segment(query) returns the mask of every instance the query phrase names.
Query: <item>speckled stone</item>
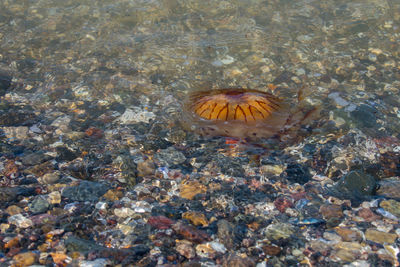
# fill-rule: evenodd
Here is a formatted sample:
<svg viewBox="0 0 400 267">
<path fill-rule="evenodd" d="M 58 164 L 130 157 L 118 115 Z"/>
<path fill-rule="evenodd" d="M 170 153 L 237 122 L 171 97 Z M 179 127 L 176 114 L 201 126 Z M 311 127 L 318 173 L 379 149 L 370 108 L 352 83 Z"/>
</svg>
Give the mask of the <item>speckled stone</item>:
<svg viewBox="0 0 400 267">
<path fill-rule="evenodd" d="M 382 232 L 375 229 L 370 228 L 366 230 L 365 235 L 366 239 L 377 243 L 384 244 L 390 244 L 394 243 L 397 237 L 397 235 L 395 234 Z"/>
</svg>

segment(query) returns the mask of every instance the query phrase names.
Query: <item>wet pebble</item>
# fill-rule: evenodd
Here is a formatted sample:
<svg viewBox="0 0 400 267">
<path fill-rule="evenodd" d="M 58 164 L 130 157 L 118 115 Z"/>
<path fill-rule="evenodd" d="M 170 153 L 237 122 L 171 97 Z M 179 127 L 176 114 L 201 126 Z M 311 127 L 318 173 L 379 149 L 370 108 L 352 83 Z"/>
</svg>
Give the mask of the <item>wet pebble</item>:
<svg viewBox="0 0 400 267">
<path fill-rule="evenodd" d="M 351 171 L 340 179 L 337 184 L 337 188 L 342 192 L 344 192 L 352 196 L 369 196 L 374 194 L 376 187 L 376 182 L 375 178 L 368 174 L 362 171 Z"/>
<path fill-rule="evenodd" d="M 150 217 L 147 222 L 149 224 L 153 227 L 157 229 L 169 229 L 174 223 L 174 221 L 164 216 L 152 216 L 154 217 Z"/>
<path fill-rule="evenodd" d="M 40 177 L 39 177 L 38 181 L 43 184 L 53 184 L 57 182 L 60 178 L 60 173 L 58 172 L 50 172 L 52 173 L 47 173 Z"/>
<path fill-rule="evenodd" d="M 41 213 L 46 212 L 50 205 L 45 196 L 39 195 L 40 196 L 36 196 L 28 206 L 30 211 L 33 213 Z"/>
<path fill-rule="evenodd" d="M 252 259 L 248 257 L 242 257 L 238 255 L 232 253 L 224 257 L 223 263 L 222 266 L 225 267 L 233 267 L 231 266 L 240 267 L 255 267 L 256 265 L 253 259 Z"/>
<path fill-rule="evenodd" d="M 217 222 L 218 230 L 217 234 L 220 241 L 227 249 L 233 249 L 234 243 L 234 228 L 232 224 L 226 220 L 222 219 Z"/>
<path fill-rule="evenodd" d="M 342 208 L 340 205 L 332 204 L 325 204 L 320 207 L 320 212 L 326 220 L 327 219 L 335 218 L 339 218 L 343 217 L 343 213 Z"/>
<path fill-rule="evenodd" d="M 172 226 L 173 230 L 178 234 L 182 236 L 186 239 L 193 242 L 198 243 L 202 243 L 202 242 L 210 240 L 209 236 L 206 232 L 199 230 L 196 228 L 192 226 L 183 224 L 182 222 L 178 222 Z"/>
<path fill-rule="evenodd" d="M 175 248 L 176 251 L 181 255 L 188 259 L 191 259 L 195 257 L 196 255 L 195 248 L 194 250 L 192 242 L 186 240 L 179 240 L 181 241 L 177 241 Z"/>
<path fill-rule="evenodd" d="M 180 185 L 180 196 L 183 198 L 192 200 L 196 195 L 206 193 L 207 189 L 206 186 L 203 185 L 197 181 L 189 181 Z"/>
<path fill-rule="evenodd" d="M 365 233 L 365 238 L 368 240 L 381 244 L 390 244 L 394 243 L 397 238 L 397 236 L 396 234 L 388 233 L 376 230 L 376 229 L 368 228 Z"/>
<path fill-rule="evenodd" d="M 13 224 L 20 228 L 27 228 L 32 226 L 33 224 L 31 220 L 25 217 L 21 214 L 15 214 L 17 215 L 10 216 L 8 219 L 8 223 Z"/>
<path fill-rule="evenodd" d="M 65 188 L 62 193 L 62 197 L 64 197 L 70 199 L 74 201 L 90 201 L 92 202 L 96 201 L 103 195 L 107 192 L 108 188 L 108 186 L 102 183 L 86 181 L 81 181 L 79 185 Z"/>
<path fill-rule="evenodd" d="M 22 212 L 22 210 L 19 206 L 13 205 L 10 206 L 6 208 L 8 209 L 4 210 L 10 215 L 14 215 L 18 214 Z"/>
<path fill-rule="evenodd" d="M 183 153 L 177 150 L 173 147 L 169 147 L 165 149 L 163 149 L 160 151 L 155 155 L 155 159 L 163 166 L 170 167 L 174 165 L 181 164 L 186 161 L 186 158 Z"/>
<path fill-rule="evenodd" d="M 13 257 L 14 265 L 15 266 L 21 267 L 30 266 L 37 262 L 38 258 L 38 254 L 37 254 L 33 252 L 23 252 L 25 253 L 20 253 L 16 255 Z"/>
<path fill-rule="evenodd" d="M 132 107 L 125 110 L 125 111 L 119 118 L 120 123 L 125 124 L 132 124 L 141 122 L 145 122 L 147 123 L 155 118 L 155 114 L 146 110 L 144 110 L 139 107 Z"/>
<path fill-rule="evenodd" d="M 390 213 L 400 219 L 400 202 L 399 202 L 395 200 L 389 199 L 391 200 L 384 200 L 380 202 L 379 206 L 385 210 L 386 211 Z"/>
<path fill-rule="evenodd" d="M 295 228 L 291 225 L 287 223 L 273 223 L 275 224 L 271 224 L 266 227 L 264 232 L 265 236 L 268 240 L 274 240 L 287 239 L 295 232 Z"/>
<path fill-rule="evenodd" d="M 360 242 L 362 239 L 362 235 L 358 230 L 349 228 L 341 227 L 339 227 L 335 229 L 335 230 L 338 235 L 341 236 L 342 240 L 346 242 L 351 242 L 356 241 Z"/>
<path fill-rule="evenodd" d="M 400 180 L 396 178 L 392 178 L 394 179 L 386 179 L 379 181 L 379 186 L 377 191 L 377 195 L 383 196 L 389 198 L 400 200 Z"/>
<path fill-rule="evenodd" d="M 109 266 L 110 264 L 110 260 L 103 258 L 99 258 L 91 261 L 85 260 L 80 261 L 79 263 L 79 267 L 102 267 Z"/>
</svg>

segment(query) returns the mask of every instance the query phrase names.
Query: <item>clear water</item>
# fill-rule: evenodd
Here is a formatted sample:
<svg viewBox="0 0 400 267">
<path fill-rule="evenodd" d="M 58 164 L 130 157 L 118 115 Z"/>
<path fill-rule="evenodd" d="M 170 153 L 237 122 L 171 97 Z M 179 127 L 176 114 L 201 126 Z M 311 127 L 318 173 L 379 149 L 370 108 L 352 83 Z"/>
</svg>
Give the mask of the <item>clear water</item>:
<svg viewBox="0 0 400 267">
<path fill-rule="evenodd" d="M 184 1 L 176 0 L 154 1 L 113 0 L 94 1 L 70 0 L 42 1 L 3 0 L 0 4 L 0 68 L 12 74 L 18 91 L 28 97 L 30 104 L 43 110 L 60 111 L 60 101 L 69 105 L 69 112 L 73 112 L 74 101 L 81 101 L 102 107 L 117 103 L 127 107 L 138 106 L 166 119 L 180 113 L 180 101 L 188 92 L 201 89 L 239 87 L 265 90 L 270 83 L 278 84 L 288 97 L 295 95 L 298 89 L 303 86 L 307 88 L 307 100 L 310 104 L 323 106 L 326 115 L 331 111 L 331 119 L 347 120 L 346 115 L 364 102 L 381 113 L 380 121 L 386 135 L 399 136 L 399 99 L 400 75 L 399 71 L 400 3 L 392 0 L 349 1 L 277 1 Z M 276 79 L 286 73 L 291 74 L 283 79 Z"/>
</svg>

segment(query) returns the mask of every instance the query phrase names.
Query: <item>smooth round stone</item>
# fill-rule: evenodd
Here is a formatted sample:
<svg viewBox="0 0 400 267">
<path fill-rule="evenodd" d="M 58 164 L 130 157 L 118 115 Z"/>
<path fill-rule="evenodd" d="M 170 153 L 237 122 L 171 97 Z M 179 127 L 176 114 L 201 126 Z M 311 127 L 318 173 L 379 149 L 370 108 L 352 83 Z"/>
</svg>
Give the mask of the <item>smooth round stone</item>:
<svg viewBox="0 0 400 267">
<path fill-rule="evenodd" d="M 45 174 L 38 179 L 39 182 L 43 184 L 53 184 L 57 182 L 60 178 L 60 176 L 59 172 L 51 172 L 53 173 L 49 173 Z"/>
</svg>

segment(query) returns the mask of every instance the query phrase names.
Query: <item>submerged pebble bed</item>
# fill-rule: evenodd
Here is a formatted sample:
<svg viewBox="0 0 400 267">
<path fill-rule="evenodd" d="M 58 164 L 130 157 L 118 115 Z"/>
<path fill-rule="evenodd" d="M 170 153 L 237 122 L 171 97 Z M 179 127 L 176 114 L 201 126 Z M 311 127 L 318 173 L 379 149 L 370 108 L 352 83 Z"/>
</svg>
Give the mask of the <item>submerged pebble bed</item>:
<svg viewBox="0 0 400 267">
<path fill-rule="evenodd" d="M 0 266 L 9 266 L 268 266 L 398 266 L 400 238 L 400 100 L 400 5 L 395 1 L 173 1 L 36 1 L 3 0 L 0 4 Z M 181 125 L 183 99 L 190 91 L 230 87 L 270 90 L 297 105 L 295 94 L 303 87 L 307 104 L 319 108 L 321 115 L 312 127 L 304 125 L 291 142 L 246 143 L 220 137 L 206 138 L 189 131 Z"/>
</svg>

